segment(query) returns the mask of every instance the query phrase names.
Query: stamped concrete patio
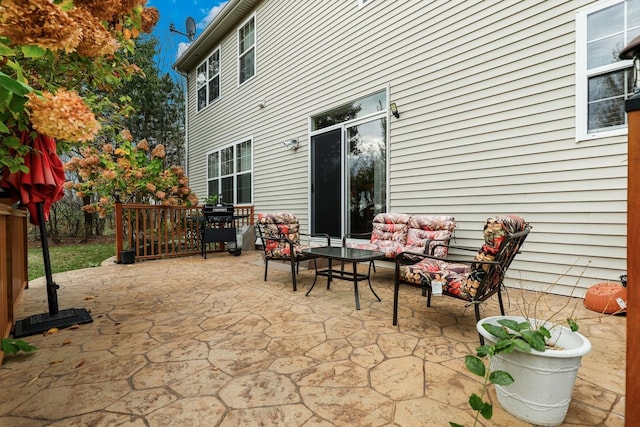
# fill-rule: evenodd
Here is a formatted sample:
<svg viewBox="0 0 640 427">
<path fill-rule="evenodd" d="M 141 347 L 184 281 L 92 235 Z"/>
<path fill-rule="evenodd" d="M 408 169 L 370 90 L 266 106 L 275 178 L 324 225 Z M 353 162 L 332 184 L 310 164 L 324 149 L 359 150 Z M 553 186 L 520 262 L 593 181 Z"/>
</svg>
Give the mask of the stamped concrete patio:
<svg viewBox="0 0 640 427">
<path fill-rule="evenodd" d="M 464 369 L 464 357 L 478 345 L 473 310 L 453 298 L 435 297 L 431 308 L 427 308 L 419 290 L 407 287 L 401 291 L 402 305 L 398 327 L 391 326 L 393 270 L 379 267 L 372 284 L 383 301 L 378 303 L 366 286 L 361 286 L 361 311 L 355 310 L 352 284 L 336 280 L 329 291 L 322 283 L 304 297 L 313 280 L 313 271 L 300 271 L 298 292 L 292 292 L 290 275 L 285 268 L 270 267 L 268 282 L 264 282 L 260 252 L 246 251 L 237 258 L 221 252 L 205 258 L 193 257 L 118 265 L 111 262 L 100 267 L 53 275 L 58 285 L 59 308 L 88 308 L 95 322 L 51 334 L 24 338 L 39 348 L 35 353 L 7 356 L 0 370 L 0 426 L 301 426 L 448 426 L 450 421 L 472 426 L 473 415 L 467 404 L 469 394 L 480 391 L 480 379 Z M 569 301 L 580 321 L 581 332 L 591 339 L 593 350 L 583 359 L 565 426 L 624 426 L 625 316 L 601 316 L 583 308 L 580 300 L 554 296 L 548 301 L 553 310 Z M 44 279 L 37 279 L 23 292 L 15 318 L 20 319 L 48 310 Z M 494 416 L 488 426 L 529 426 L 502 411 L 492 393 Z M 518 314 L 523 291 L 509 290 L 510 313 Z M 484 315 L 500 314 L 495 301 L 482 306 Z M 524 291 L 524 298 L 530 302 L 536 295 Z"/>
</svg>

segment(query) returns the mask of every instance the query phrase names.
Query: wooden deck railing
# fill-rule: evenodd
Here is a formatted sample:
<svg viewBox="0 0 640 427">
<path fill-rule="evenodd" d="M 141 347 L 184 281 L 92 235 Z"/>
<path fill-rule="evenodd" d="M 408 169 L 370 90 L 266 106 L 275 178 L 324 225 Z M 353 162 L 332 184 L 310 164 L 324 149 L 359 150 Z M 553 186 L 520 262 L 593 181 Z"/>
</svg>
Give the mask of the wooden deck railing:
<svg viewBox="0 0 640 427">
<path fill-rule="evenodd" d="M 116 235 L 116 255 L 118 263 L 122 262 L 122 251 L 134 251 L 135 260 L 142 260 L 193 255 L 201 253 L 201 242 L 202 206 L 189 207 L 179 206 L 165 206 L 141 204 L 116 203 L 115 213 Z M 234 213 L 238 218 L 235 225 L 239 228 L 246 225 L 252 226 L 254 222 L 254 206 L 234 206 Z M 224 245 L 218 245 L 220 250 L 224 250 Z"/>
</svg>

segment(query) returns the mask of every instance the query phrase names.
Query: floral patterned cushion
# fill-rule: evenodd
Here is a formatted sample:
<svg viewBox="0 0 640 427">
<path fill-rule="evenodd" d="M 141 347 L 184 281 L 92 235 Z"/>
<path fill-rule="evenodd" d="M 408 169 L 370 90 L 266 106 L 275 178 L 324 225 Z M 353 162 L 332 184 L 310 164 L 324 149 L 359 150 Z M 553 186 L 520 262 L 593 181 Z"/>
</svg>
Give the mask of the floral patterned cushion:
<svg viewBox="0 0 640 427">
<path fill-rule="evenodd" d="M 416 215 L 411 217 L 408 223 L 407 242 L 404 250 L 410 252 L 424 252 L 426 243 L 429 242 L 430 251 L 434 256 L 444 258 L 448 255 L 448 246 L 438 246 L 438 242 L 448 244 L 456 225 L 455 220 L 452 216 L 436 216 Z"/>
<path fill-rule="evenodd" d="M 372 223 L 372 233 L 370 241 L 372 243 L 388 241 L 392 241 L 402 245 L 406 245 L 407 231 L 407 224 L 410 218 L 409 215 L 393 213 L 380 213 L 375 216 Z"/>
<path fill-rule="evenodd" d="M 438 242 L 432 240 L 449 240 L 456 225 L 453 217 L 447 216 L 435 216 L 419 215 L 413 216 L 396 213 L 380 213 L 375 216 L 372 223 L 372 233 L 370 242 L 364 243 L 347 243 L 347 247 L 380 251 L 384 253 L 387 258 L 395 258 L 399 253 L 406 251 L 424 253 L 426 241 L 430 240 L 430 247 L 434 249 L 437 256 L 446 257 L 448 248 L 435 246 Z"/>
<path fill-rule="evenodd" d="M 372 224 L 372 232 L 370 242 L 364 243 L 347 243 L 347 247 L 379 251 L 384 253 L 387 258 L 394 259 L 398 253 L 402 252 L 406 243 L 407 224 L 410 218 L 408 215 L 395 213 L 379 213 L 374 218 Z"/>
<path fill-rule="evenodd" d="M 423 286 L 430 286 L 432 280 L 443 281 L 443 293 L 444 293 L 469 301 L 477 300 L 494 290 L 501 283 L 486 283 L 481 287 L 490 267 L 486 264 L 476 263 L 467 264 L 449 263 L 439 260 L 426 258 L 415 264 L 400 267 L 401 280 Z M 523 218 L 513 215 L 488 218 L 484 227 L 484 243 L 474 259 L 480 261 L 494 261 L 507 234 L 523 231 L 528 225 Z"/>
<path fill-rule="evenodd" d="M 265 255 L 270 259 L 291 259 L 291 245 L 285 240 L 274 240 L 277 239 L 288 238 L 295 244 L 293 246 L 295 257 L 301 257 L 302 250 L 308 247 L 300 244 L 300 225 L 295 215 L 288 213 L 258 213 L 258 222 L 262 230 L 265 247 Z"/>
</svg>

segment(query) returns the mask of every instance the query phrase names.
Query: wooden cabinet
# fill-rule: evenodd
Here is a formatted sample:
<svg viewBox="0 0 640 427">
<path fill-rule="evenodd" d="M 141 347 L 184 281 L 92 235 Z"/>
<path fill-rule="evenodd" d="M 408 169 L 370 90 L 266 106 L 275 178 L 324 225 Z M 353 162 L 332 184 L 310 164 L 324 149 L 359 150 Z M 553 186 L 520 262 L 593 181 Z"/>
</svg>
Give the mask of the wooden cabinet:
<svg viewBox="0 0 640 427">
<path fill-rule="evenodd" d="M 8 200 L 0 199 L 0 338 L 9 337 L 14 321 L 14 307 L 21 293 L 26 287 L 28 283 L 27 256 L 27 210 L 18 209 L 12 206 Z M 0 352 L 0 365 L 4 354 Z"/>
</svg>

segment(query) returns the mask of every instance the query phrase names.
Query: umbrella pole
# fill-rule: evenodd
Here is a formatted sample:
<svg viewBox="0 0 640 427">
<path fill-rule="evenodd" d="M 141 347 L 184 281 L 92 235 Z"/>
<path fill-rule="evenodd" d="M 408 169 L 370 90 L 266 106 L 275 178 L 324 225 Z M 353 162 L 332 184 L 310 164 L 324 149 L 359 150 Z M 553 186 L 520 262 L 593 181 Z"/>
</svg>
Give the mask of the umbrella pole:
<svg viewBox="0 0 640 427">
<path fill-rule="evenodd" d="M 58 285 L 53 282 L 44 213 L 44 202 L 36 203 L 40 231 L 46 278 L 47 284 L 46 283 L 49 308 L 49 313 L 37 314 L 21 320 L 16 321 L 13 333 L 14 338 L 19 338 L 48 331 L 53 328 L 65 328 L 74 325 L 89 323 L 93 322 L 92 317 L 86 309 L 80 309 L 72 308 L 59 311 L 58 306 L 57 293 Z"/>
<path fill-rule="evenodd" d="M 49 313 L 52 317 L 58 314 L 59 310 L 57 295 L 57 290 L 59 286 L 53 282 L 48 243 L 45 219 L 44 210 L 44 202 L 37 202 L 37 210 L 43 256 L 46 280 L 46 285 L 49 309 Z"/>
</svg>

